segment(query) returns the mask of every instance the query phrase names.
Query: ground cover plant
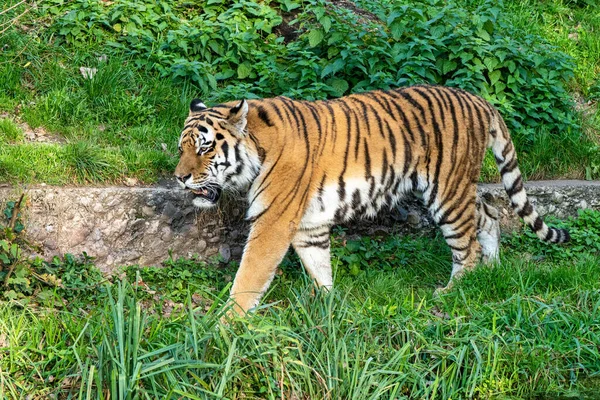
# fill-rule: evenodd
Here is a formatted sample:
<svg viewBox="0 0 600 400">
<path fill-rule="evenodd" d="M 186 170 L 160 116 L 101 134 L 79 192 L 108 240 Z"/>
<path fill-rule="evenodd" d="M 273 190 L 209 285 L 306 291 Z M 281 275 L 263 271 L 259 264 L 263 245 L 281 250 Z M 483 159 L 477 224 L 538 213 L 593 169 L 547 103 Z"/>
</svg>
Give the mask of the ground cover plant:
<svg viewBox="0 0 600 400">
<path fill-rule="evenodd" d="M 0 181 L 62 183 L 119 182 L 128 177 L 141 182 L 153 182 L 172 171 L 175 161 L 175 144 L 190 98 L 201 96 L 208 104 L 235 98 L 283 95 L 308 99 L 330 98 L 358 91 L 427 82 L 457 86 L 479 93 L 501 109 L 514 134 L 525 174 L 532 178 L 570 177 L 595 179 L 600 172 L 597 131 L 600 125 L 596 104 L 598 97 L 599 10 L 583 2 L 555 2 L 551 4 L 512 0 L 505 3 L 487 0 L 348 2 L 316 0 L 277 0 L 261 2 L 244 0 L 137 1 L 117 0 L 113 2 L 48 0 L 31 9 L 29 2 L 8 1 L 15 7 L 0 14 L 0 87 Z M 498 177 L 490 159 L 484 168 L 484 180 L 492 181 Z M 96 71 L 92 80 L 80 71 L 81 67 Z"/>
<path fill-rule="evenodd" d="M 91 273 L 89 259 L 69 256 L 45 266 L 70 272 L 59 286 L 38 281 L 33 293 L 0 304 L 0 397 L 8 399 L 35 398 L 132 399 L 141 398 L 303 398 L 443 398 L 594 398 L 600 376 L 600 301 L 598 261 L 600 257 L 600 212 L 588 210 L 562 224 L 574 235 L 572 244 L 541 246 L 535 235 L 504 235 L 500 265 L 480 268 L 469 274 L 449 293 L 438 299 L 431 298 L 434 287 L 444 282 L 452 261 L 441 236 L 379 237 L 354 237 L 339 229 L 333 236 L 333 261 L 337 283 L 332 293 L 314 292 L 296 257 L 290 253 L 261 307 L 254 314 L 226 325 L 219 323 L 234 265 L 208 264 L 192 260 L 167 260 L 162 268 L 124 267 L 122 274 L 104 282 Z M 39 298 L 34 291 L 53 289 L 55 295 Z M 31 264 L 34 271 L 42 264 Z"/>
</svg>

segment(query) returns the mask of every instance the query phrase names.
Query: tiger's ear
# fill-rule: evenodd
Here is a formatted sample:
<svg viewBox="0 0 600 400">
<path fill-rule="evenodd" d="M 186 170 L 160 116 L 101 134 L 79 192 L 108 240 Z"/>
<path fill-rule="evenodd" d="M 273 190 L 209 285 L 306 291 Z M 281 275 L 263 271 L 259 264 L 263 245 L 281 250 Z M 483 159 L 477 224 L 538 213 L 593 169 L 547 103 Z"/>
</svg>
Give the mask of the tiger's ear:
<svg viewBox="0 0 600 400">
<path fill-rule="evenodd" d="M 245 99 L 240 101 L 237 105 L 230 109 L 230 112 L 228 118 L 228 122 L 232 125 L 238 130 L 242 133 L 245 130 L 247 122 L 248 104 Z"/>
<path fill-rule="evenodd" d="M 192 113 L 204 110 L 207 108 L 205 104 L 199 99 L 193 99 L 190 104 L 190 113 Z"/>
</svg>

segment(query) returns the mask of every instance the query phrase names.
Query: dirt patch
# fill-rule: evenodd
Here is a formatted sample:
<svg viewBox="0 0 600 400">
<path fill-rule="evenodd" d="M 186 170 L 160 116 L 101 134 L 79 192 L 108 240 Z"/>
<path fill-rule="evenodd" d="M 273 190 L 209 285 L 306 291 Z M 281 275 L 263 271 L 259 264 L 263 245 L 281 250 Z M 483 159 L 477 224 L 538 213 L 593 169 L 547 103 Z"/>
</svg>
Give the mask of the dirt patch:
<svg viewBox="0 0 600 400">
<path fill-rule="evenodd" d="M 377 22 L 377 23 L 381 22 L 379 18 L 373 13 L 367 10 L 358 7 L 354 2 L 347 0 L 330 0 L 332 4 L 336 6 L 336 7 L 348 9 L 358 16 L 360 17 L 358 21 L 362 23 L 371 22 Z"/>
<path fill-rule="evenodd" d="M 295 20 L 300 12 L 299 8 L 288 12 L 281 11 L 280 14 L 282 18 L 282 23 L 276 27 L 273 28 L 274 33 L 279 36 L 284 38 L 284 43 L 289 43 L 297 39 L 305 31 L 299 30 L 297 25 L 291 25 L 291 22 Z M 360 8 L 353 2 L 349 0 L 330 0 L 331 5 L 337 8 L 343 8 L 349 10 L 358 16 L 358 22 L 362 24 L 367 24 L 371 22 L 381 23 L 380 19 L 374 14 L 367 10 Z"/>
<path fill-rule="evenodd" d="M 282 23 L 277 26 L 273 28 L 273 32 L 277 35 L 284 38 L 284 43 L 286 44 L 291 42 L 297 39 L 302 32 L 294 26 L 290 25 L 291 22 L 296 19 L 299 13 L 300 12 L 296 10 L 292 10 L 291 12 L 285 12 L 281 11 Z"/>
<path fill-rule="evenodd" d="M 40 127 L 33 129 L 26 123 L 22 123 L 18 126 L 23 130 L 26 141 L 30 142 L 39 143 L 65 144 L 65 139 L 57 135 L 49 132 L 42 127 Z"/>
<path fill-rule="evenodd" d="M 48 131 L 43 127 L 38 127 L 34 129 L 25 122 L 20 121 L 19 119 L 7 113 L 0 113 L 0 118 L 5 119 L 9 119 L 16 123 L 18 127 L 22 130 L 26 142 L 37 143 L 41 143 L 62 144 L 67 143 L 65 139 L 59 135 L 52 133 Z"/>
</svg>

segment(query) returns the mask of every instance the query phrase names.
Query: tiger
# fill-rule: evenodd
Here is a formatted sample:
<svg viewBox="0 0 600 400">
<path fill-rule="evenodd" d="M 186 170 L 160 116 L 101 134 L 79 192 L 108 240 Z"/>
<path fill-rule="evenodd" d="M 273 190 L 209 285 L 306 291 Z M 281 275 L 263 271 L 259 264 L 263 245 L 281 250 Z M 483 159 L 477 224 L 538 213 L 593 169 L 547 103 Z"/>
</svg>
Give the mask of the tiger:
<svg viewBox="0 0 600 400">
<path fill-rule="evenodd" d="M 247 192 L 249 232 L 240 264 L 230 290 L 230 298 L 235 312 L 242 315 L 256 307 L 273 280 L 277 268 L 291 245 L 305 269 L 319 288 L 332 289 L 333 281 L 330 254 L 330 234 L 332 226 L 361 217 L 374 217 L 381 209 L 394 207 L 403 198 L 412 195 L 420 199 L 431 217 L 439 227 L 452 253 L 452 270 L 446 290 L 466 271 L 474 268 L 482 257 L 485 263 L 499 260 L 499 211 L 478 196 L 476 190 L 486 149 L 491 149 L 505 190 L 515 211 L 543 242 L 566 243 L 570 238 L 567 230 L 547 227 L 527 197 L 514 146 L 506 124 L 497 109 L 481 97 L 458 88 L 428 85 L 416 86 L 352 94 L 336 99 L 309 101 L 280 97 L 234 101 L 208 107 L 199 99 L 193 99 L 178 144 L 180 158 L 174 173 L 180 187 L 193 193 L 193 205 L 199 208 L 214 208 L 224 191 Z"/>
</svg>

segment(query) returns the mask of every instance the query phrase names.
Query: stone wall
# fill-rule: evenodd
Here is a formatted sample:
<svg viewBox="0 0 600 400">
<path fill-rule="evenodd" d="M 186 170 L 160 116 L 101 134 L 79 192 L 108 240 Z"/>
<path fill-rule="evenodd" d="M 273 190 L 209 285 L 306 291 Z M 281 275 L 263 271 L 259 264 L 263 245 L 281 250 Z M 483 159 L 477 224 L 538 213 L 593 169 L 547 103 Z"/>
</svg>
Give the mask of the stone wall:
<svg viewBox="0 0 600 400">
<path fill-rule="evenodd" d="M 60 187 L 36 186 L 25 189 L 0 186 L 0 206 L 10 200 L 16 200 L 22 192 L 26 192 L 25 223 L 29 237 L 42 246 L 45 258 L 66 253 L 84 253 L 96 257 L 97 265 L 106 273 L 123 264 L 158 265 L 171 254 L 175 257 L 189 257 L 196 255 L 203 259 L 219 254 L 226 260 L 240 257 L 248 229 L 243 219 L 245 203 L 227 198 L 223 206 L 213 211 L 198 211 L 192 206 L 189 194 L 171 186 L 151 187 Z M 550 214 L 563 218 L 574 215 L 579 208 L 600 209 L 600 182 L 572 181 L 551 181 L 547 182 L 530 182 L 526 187 L 531 200 L 541 214 Z M 379 234 L 429 229 L 433 226 L 417 202 L 409 201 L 374 221 L 364 221 L 348 227 L 353 233 Z M 520 223 L 508 206 L 507 197 L 501 185 L 480 185 L 480 193 L 490 202 L 499 207 L 502 216 L 501 221 L 504 229 L 518 229 Z"/>
</svg>

